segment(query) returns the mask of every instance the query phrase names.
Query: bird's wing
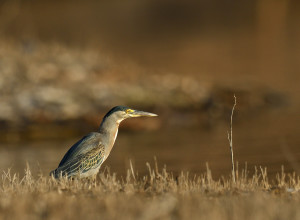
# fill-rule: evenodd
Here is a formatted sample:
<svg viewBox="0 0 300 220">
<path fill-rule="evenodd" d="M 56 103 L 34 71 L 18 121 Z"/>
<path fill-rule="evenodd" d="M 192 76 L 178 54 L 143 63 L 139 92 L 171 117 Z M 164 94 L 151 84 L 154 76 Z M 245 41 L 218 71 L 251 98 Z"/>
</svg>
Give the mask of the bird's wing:
<svg viewBox="0 0 300 220">
<path fill-rule="evenodd" d="M 101 138 L 101 134 L 96 132 L 92 132 L 84 137 L 72 146 L 64 156 L 59 165 L 57 169 L 53 171 L 50 175 L 54 174 L 57 179 L 61 173 L 64 177 L 64 175 L 71 176 L 88 171 L 89 169 L 98 167 L 104 161 L 105 149 L 104 145 L 102 143 Z"/>
<path fill-rule="evenodd" d="M 82 157 L 82 155 L 84 155 L 88 152 L 94 149 L 99 147 L 102 143 L 101 138 L 101 134 L 96 132 L 92 132 L 85 136 L 80 140 L 73 145 L 67 152 L 64 156 L 60 163 L 58 167 L 63 166 L 67 161 L 71 161 L 76 158 Z"/>
<path fill-rule="evenodd" d="M 61 177 L 60 176 L 60 175 L 69 177 L 82 174 L 90 170 L 90 169 L 94 169 L 100 166 L 103 162 L 105 158 L 105 149 L 103 145 L 101 145 L 96 148 L 91 149 L 89 152 L 83 153 L 66 160 L 63 165 L 60 166 L 49 175 L 55 174 L 53 175 L 57 178 Z"/>
<path fill-rule="evenodd" d="M 90 170 L 90 169 L 94 169 L 100 166 L 104 162 L 105 158 L 105 149 L 103 145 L 101 145 L 100 148 L 96 148 L 87 153 L 82 159 L 82 164 L 81 162 L 80 169 L 81 173 L 84 173 Z"/>
</svg>

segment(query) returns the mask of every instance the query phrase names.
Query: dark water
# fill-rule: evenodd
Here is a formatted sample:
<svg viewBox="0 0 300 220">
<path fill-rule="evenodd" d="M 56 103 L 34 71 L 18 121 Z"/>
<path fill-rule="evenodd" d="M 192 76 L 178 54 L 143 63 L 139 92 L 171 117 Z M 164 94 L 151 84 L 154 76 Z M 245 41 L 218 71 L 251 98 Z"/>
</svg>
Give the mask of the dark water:
<svg viewBox="0 0 300 220">
<path fill-rule="evenodd" d="M 114 147 L 109 157 L 101 168 L 108 166 L 111 172 L 115 172 L 119 175 L 125 175 L 126 171 L 129 167 L 129 160 L 131 160 L 135 169 L 141 175 L 147 173 L 146 162 L 154 163 L 154 157 L 157 158 L 159 168 L 167 165 L 167 170 L 171 171 L 176 175 L 181 171 L 188 171 L 192 174 L 199 174 L 205 172 L 206 168 L 206 163 L 208 163 L 214 177 L 226 176 L 229 175 L 231 167 L 229 146 L 227 136 L 228 124 L 223 123 L 208 131 L 198 128 L 187 128 L 178 126 L 174 128 L 161 128 L 155 131 L 127 131 L 120 129 L 118 137 Z M 281 166 L 284 165 L 285 171 L 300 173 L 300 141 L 298 125 L 300 120 L 298 114 L 284 115 L 279 112 L 275 112 L 264 116 L 255 117 L 254 120 L 238 121 L 234 124 L 233 131 L 233 139 L 235 159 L 239 164 L 239 169 L 244 168 L 246 162 L 250 173 L 254 172 L 254 166 L 263 166 L 268 168 L 268 173 L 272 176 L 281 171 Z M 6 170 L 10 168 L 15 172 L 23 173 L 27 161 L 34 175 L 40 173 L 46 175 L 57 166 L 64 154 L 73 143 L 81 137 L 67 139 L 63 141 L 59 140 L 25 143 L 1 145 L 0 152 L 0 164 L 1 170 Z M 294 120 L 287 120 L 292 117 Z"/>
</svg>

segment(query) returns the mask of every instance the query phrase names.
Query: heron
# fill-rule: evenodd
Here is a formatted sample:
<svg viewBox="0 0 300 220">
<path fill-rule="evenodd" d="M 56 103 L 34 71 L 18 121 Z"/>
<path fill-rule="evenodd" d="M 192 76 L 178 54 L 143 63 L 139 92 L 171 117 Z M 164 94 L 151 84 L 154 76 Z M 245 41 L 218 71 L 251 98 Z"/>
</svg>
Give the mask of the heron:
<svg viewBox="0 0 300 220">
<path fill-rule="evenodd" d="M 50 176 L 52 176 L 57 179 L 62 177 L 73 178 L 77 177 L 82 178 L 92 177 L 95 178 L 100 168 L 103 163 L 108 157 L 114 145 L 118 133 L 118 129 L 121 122 L 125 119 L 135 117 L 139 117 L 143 116 L 150 117 L 159 116 L 153 113 L 131 109 L 131 108 L 123 106 L 114 107 L 104 116 L 99 128 L 97 132 L 92 132 L 88 134 L 78 141 L 68 150 L 64 156 L 56 169 L 50 172 Z"/>
</svg>

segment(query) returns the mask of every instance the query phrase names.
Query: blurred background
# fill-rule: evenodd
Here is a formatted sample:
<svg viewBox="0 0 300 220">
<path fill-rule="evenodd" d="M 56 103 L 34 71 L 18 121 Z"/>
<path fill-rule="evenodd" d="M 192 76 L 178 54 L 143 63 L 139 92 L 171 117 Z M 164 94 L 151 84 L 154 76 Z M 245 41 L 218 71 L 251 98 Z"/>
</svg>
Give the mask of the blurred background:
<svg viewBox="0 0 300 220">
<path fill-rule="evenodd" d="M 235 157 L 241 170 L 246 164 L 252 173 L 255 166 L 267 166 L 271 175 L 281 171 L 282 164 L 288 172 L 300 173 L 300 138 L 299 134 L 300 116 L 300 2 L 295 0 L 249 0 L 235 1 L 207 0 L 189 1 L 165 0 L 115 0 L 109 1 L 83 0 L 5 0 L 0 2 L 0 166 L 2 170 L 10 169 L 22 173 L 27 162 L 35 174 L 48 175 L 49 171 L 56 168 L 64 154 L 73 143 L 89 132 L 97 129 L 104 114 L 114 106 L 122 105 L 159 114 L 158 118 L 142 118 L 128 120 L 122 123 L 114 149 L 103 167 L 107 166 L 119 175 L 124 175 L 129 167 L 129 159 L 141 174 L 147 172 L 146 162 L 152 162 L 155 155 L 160 168 L 165 164 L 171 172 L 188 171 L 193 174 L 204 172 L 208 163 L 215 177 L 229 175 L 231 166 L 227 132 L 230 126 L 230 116 L 235 94 L 237 102 L 233 123 L 233 140 Z"/>
</svg>

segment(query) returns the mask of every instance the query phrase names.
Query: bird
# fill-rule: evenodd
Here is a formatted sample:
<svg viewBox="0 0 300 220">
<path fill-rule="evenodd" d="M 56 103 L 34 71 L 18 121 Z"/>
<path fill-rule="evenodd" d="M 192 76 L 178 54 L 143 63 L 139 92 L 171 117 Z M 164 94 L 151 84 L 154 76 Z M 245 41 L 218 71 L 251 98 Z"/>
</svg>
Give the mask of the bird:
<svg viewBox="0 0 300 220">
<path fill-rule="evenodd" d="M 95 178 L 100 168 L 103 163 L 108 157 L 114 145 L 118 133 L 118 129 L 120 124 L 123 120 L 128 118 L 145 116 L 150 117 L 159 116 L 153 113 L 131 109 L 131 108 L 123 106 L 115 106 L 104 116 L 99 128 L 98 131 L 89 133 L 78 141 L 68 150 L 64 156 L 56 169 L 50 172 L 50 176 L 52 176 L 56 179 L 59 179 L 63 177 L 72 178 L 88 178 L 90 177 Z"/>
</svg>

